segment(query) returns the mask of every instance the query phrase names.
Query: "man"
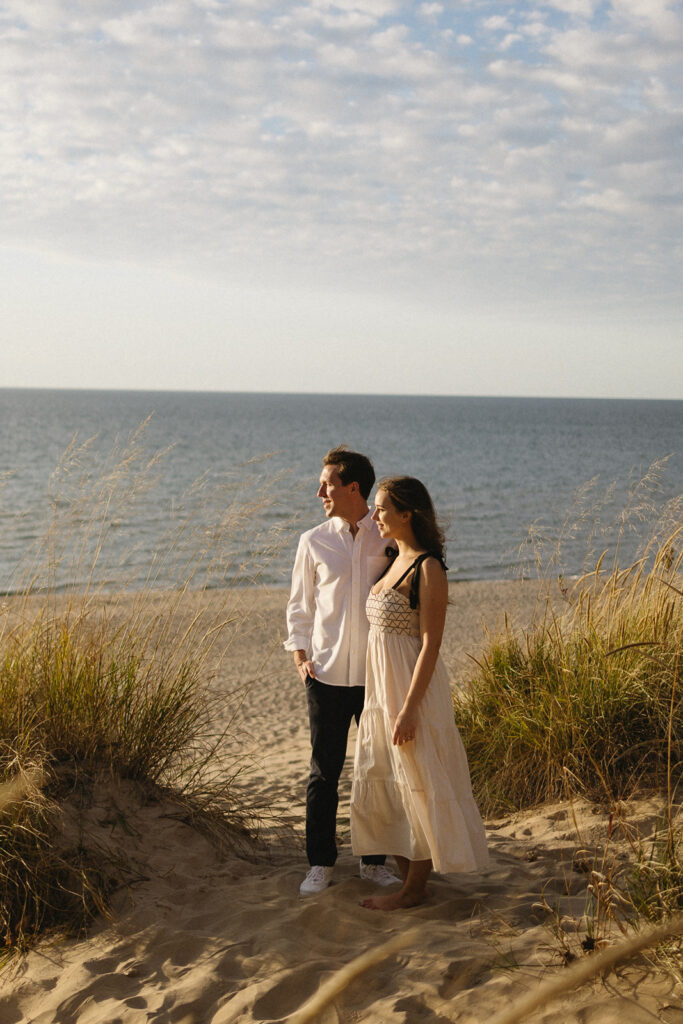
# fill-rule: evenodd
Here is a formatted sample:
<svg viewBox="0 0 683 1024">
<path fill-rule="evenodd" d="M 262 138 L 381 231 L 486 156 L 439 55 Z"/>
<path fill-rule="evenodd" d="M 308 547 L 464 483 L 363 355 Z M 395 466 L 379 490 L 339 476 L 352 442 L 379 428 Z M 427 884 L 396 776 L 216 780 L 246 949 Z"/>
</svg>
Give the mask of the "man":
<svg viewBox="0 0 683 1024">
<path fill-rule="evenodd" d="M 358 722 L 364 701 L 365 663 L 368 629 L 365 604 L 370 589 L 383 572 L 394 551 L 385 545 L 370 515 L 367 500 L 376 478 L 369 458 L 339 446 L 325 455 L 317 495 L 322 500 L 326 521 L 301 535 L 293 569 L 291 593 L 287 608 L 288 639 L 283 646 L 293 653 L 296 669 L 307 691 L 312 753 L 306 808 L 306 845 L 310 868 L 299 890 L 304 895 L 320 892 L 330 884 L 337 853 L 335 838 L 339 779 L 345 758 L 348 733 L 352 717 Z M 361 877 L 385 886 L 400 881 L 384 867 L 385 856 L 372 856 L 361 861 Z"/>
</svg>

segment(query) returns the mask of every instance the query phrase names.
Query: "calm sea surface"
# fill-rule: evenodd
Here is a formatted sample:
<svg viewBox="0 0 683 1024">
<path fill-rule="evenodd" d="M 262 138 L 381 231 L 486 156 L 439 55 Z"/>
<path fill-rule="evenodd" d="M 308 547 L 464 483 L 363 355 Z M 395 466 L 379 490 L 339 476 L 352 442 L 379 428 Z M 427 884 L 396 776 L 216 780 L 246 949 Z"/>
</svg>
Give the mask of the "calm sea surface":
<svg viewBox="0 0 683 1024">
<path fill-rule="evenodd" d="M 566 533 L 559 567 L 568 574 L 582 571 L 587 552 L 614 546 L 625 506 L 633 510 L 621 531 L 620 562 L 626 564 L 648 533 L 647 519 L 683 491 L 683 401 L 584 400 L 452 397 L 330 396 L 263 394 L 0 390 L 0 592 L 16 590 L 22 575 L 53 562 L 57 585 L 84 581 L 96 555 L 95 577 L 113 582 L 123 574 L 136 586 L 151 578 L 167 584 L 198 548 L 205 548 L 204 562 L 193 582 L 212 585 L 255 577 L 268 584 L 287 585 L 298 533 L 323 519 L 316 493 L 321 454 L 339 442 L 370 454 L 378 474 L 409 473 L 427 483 L 447 528 L 451 579 L 501 578 L 519 571 L 531 551 L 524 543 L 530 526 L 552 546 Z M 656 485 L 649 484 L 628 496 L 652 463 L 670 455 Z M 137 440 L 124 452 L 129 437 L 148 419 Z"/>
</svg>

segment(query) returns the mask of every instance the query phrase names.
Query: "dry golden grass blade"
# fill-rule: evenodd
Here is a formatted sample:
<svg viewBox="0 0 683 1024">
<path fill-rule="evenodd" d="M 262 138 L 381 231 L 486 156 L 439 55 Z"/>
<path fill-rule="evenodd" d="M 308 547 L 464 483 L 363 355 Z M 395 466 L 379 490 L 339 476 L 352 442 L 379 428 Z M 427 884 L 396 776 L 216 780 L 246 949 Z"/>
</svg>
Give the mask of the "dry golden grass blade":
<svg viewBox="0 0 683 1024">
<path fill-rule="evenodd" d="M 417 940 L 418 930 L 412 929 L 396 936 L 387 942 L 370 950 L 356 958 L 339 970 L 326 982 L 321 986 L 318 992 L 288 1018 L 288 1024 L 311 1024 L 332 1001 L 339 995 L 355 980 L 377 964 L 381 963 L 396 952 Z"/>
<path fill-rule="evenodd" d="M 611 969 L 617 964 L 626 961 L 641 952 L 683 934 L 683 914 L 678 914 L 663 924 L 643 931 L 625 941 L 601 951 L 575 963 L 565 971 L 549 980 L 489 1020 L 487 1024 L 516 1024 L 527 1019 L 528 1015 L 537 1009 L 546 1005 L 566 992 L 575 991 L 588 980 Z"/>
<path fill-rule="evenodd" d="M 21 770 L 12 778 L 5 782 L 0 784 L 0 814 L 15 804 L 36 794 L 44 780 L 44 773 L 37 766 L 25 770 Z"/>
<path fill-rule="evenodd" d="M 64 796 L 63 779 L 72 775 L 91 780 L 103 771 L 171 791 L 194 824 L 218 838 L 246 847 L 257 825 L 255 810 L 244 806 L 234 783 L 249 762 L 234 734 L 239 694 L 223 693 L 213 685 L 220 659 L 227 658 L 249 611 L 243 584 L 254 582 L 288 537 L 291 522 L 284 512 L 269 529 L 257 527 L 258 511 L 277 504 L 281 474 L 235 471 L 214 477 L 206 473 L 166 506 L 166 524 L 153 550 L 142 548 L 135 532 L 164 454 L 145 450 L 144 424 L 123 443 L 115 442 L 110 452 L 97 449 L 92 438 L 81 445 L 74 440 L 52 475 L 46 497 L 35 510 L 38 540 L 23 553 L 10 583 L 12 594 L 0 609 L 0 941 L 6 935 L 7 953 L 28 947 L 48 927 L 80 930 L 104 905 L 112 883 L 126 876 L 125 864 L 100 873 L 95 837 L 85 833 L 62 855 L 59 808 Z M 42 763 L 59 769 L 43 779 L 36 767 Z"/>
</svg>

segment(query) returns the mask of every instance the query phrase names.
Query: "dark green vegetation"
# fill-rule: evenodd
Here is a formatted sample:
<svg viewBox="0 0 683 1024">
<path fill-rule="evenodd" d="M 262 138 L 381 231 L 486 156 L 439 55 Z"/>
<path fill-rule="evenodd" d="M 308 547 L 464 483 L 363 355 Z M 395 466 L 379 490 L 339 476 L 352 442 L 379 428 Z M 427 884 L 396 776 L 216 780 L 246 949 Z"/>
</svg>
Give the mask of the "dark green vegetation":
<svg viewBox="0 0 683 1024">
<path fill-rule="evenodd" d="M 235 557 L 248 538 L 251 511 L 270 501 L 278 480 L 256 477 L 257 470 L 216 483 L 203 478 L 173 502 L 165 544 L 153 555 L 144 588 L 131 585 L 129 578 L 139 578 L 139 566 L 110 541 L 124 522 L 135 539 L 137 498 L 153 485 L 161 456 L 146 454 L 139 430 L 124 446 L 100 458 L 88 443 L 70 448 L 54 475 L 46 506 L 44 534 L 18 567 L 13 596 L 0 604 L 0 958 L 25 947 L 49 928 L 77 933 L 94 914 L 106 909 L 108 898 L 131 875 L 123 851 L 111 849 L 86 827 L 84 809 L 94 788 L 111 780 L 126 780 L 139 789 L 141 804 L 170 799 L 188 821 L 234 844 L 247 840 L 255 820 L 236 797 L 234 782 L 245 766 L 230 737 L 237 694 L 220 693 L 215 684 L 220 659 L 240 630 L 239 592 L 229 589 L 234 576 L 244 577 L 245 565 Z M 255 539 L 253 577 L 277 548 L 278 536 Z"/>
<path fill-rule="evenodd" d="M 653 790 L 663 794 L 661 823 L 649 838 L 640 837 L 626 826 L 620 833 L 629 837 L 627 854 L 605 847 L 595 851 L 593 869 L 589 871 L 587 906 L 593 929 L 604 937 L 611 922 L 623 930 L 626 922 L 656 921 L 683 911 L 683 835 L 680 821 L 681 771 L 683 760 L 683 526 L 677 527 L 664 543 L 651 546 L 649 556 L 625 571 L 602 572 L 602 565 L 564 590 L 567 611 L 560 618 L 548 610 L 537 625 L 523 633 L 508 630 L 490 642 L 467 689 L 455 702 L 456 720 L 467 749 L 475 793 L 483 812 L 490 815 L 525 809 L 546 801 L 581 795 L 607 806 L 614 821 L 619 821 L 624 800 Z M 680 975 L 681 940 L 660 951 L 660 959 Z"/>
<path fill-rule="evenodd" d="M 570 609 L 563 618 L 550 617 L 523 635 L 510 633 L 492 640 L 463 699 L 456 702 L 456 718 L 467 744 L 475 790 L 486 813 L 524 808 L 577 791 L 593 796 L 625 797 L 641 786 L 665 788 L 679 778 L 683 751 L 683 687 L 680 680 L 683 649 L 683 580 L 659 560 L 645 580 L 637 567 L 602 578 L 599 572 L 576 583 L 569 595 Z"/>
</svg>

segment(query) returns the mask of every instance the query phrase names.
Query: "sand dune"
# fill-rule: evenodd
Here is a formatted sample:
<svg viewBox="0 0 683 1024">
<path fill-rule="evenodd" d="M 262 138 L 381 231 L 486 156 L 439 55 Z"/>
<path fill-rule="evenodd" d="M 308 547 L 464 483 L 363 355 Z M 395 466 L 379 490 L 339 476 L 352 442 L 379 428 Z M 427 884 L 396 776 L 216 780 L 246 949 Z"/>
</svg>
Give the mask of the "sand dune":
<svg viewBox="0 0 683 1024">
<path fill-rule="evenodd" d="M 607 808 L 585 803 L 548 805 L 526 814 L 487 823 L 492 853 L 492 869 L 483 876 L 434 876 L 432 899 L 419 908 L 387 915 L 362 909 L 358 902 L 370 891 L 349 848 L 348 772 L 343 782 L 339 821 L 341 852 L 332 887 L 316 898 L 300 899 L 297 889 L 306 867 L 302 838 L 308 744 L 303 690 L 281 648 L 285 594 L 270 589 L 249 596 L 250 612 L 237 640 L 222 660 L 215 684 L 230 691 L 250 682 L 237 719 L 240 748 L 252 769 L 239 780 L 241 797 L 269 811 L 260 841 L 247 856 L 216 850 L 209 840 L 185 823 L 174 804 L 144 796 L 132 783 L 101 782 L 95 789 L 88 822 L 108 844 L 124 850 L 140 875 L 115 897 L 110 921 L 99 921 L 85 940 L 50 940 L 5 970 L 0 978 L 0 1021 L 4 1024 L 222 1024 L 282 1021 L 299 1010 L 322 984 L 361 954 L 401 935 L 406 943 L 356 978 L 317 1017 L 321 1024 L 421 1024 L 480 1024 L 562 966 L 562 942 L 555 937 L 540 897 L 555 909 L 565 944 L 578 949 L 586 928 L 586 874 L 572 861 L 575 850 L 605 842 L 609 822 Z M 667 979 L 640 961 L 534 1012 L 529 1021 L 634 1024 L 681 1024 L 683 1001 Z M 511 610 L 519 623 L 530 621 L 536 606 L 536 585 L 475 583 L 454 585 L 443 654 L 455 679 L 464 677 L 470 655 L 477 655 L 485 623 L 494 629 Z M 661 809 L 655 797 L 632 804 L 629 819 L 646 827 Z"/>
</svg>

